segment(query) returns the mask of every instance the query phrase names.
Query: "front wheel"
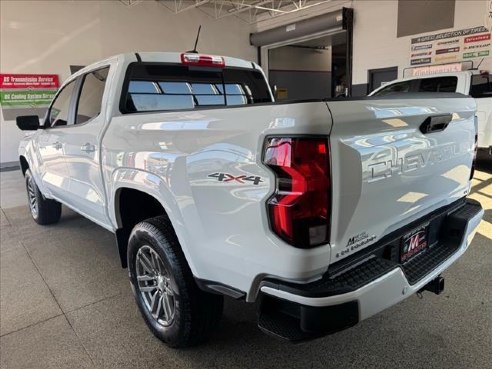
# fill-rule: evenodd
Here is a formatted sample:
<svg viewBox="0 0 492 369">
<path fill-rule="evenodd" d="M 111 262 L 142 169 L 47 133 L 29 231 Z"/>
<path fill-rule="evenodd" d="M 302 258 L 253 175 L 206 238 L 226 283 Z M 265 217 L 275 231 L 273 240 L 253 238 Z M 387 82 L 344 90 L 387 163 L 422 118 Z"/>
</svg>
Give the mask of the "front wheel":
<svg viewBox="0 0 492 369">
<path fill-rule="evenodd" d="M 35 182 L 30 170 L 28 169 L 25 174 L 25 178 L 28 201 L 28 203 L 32 217 L 37 224 L 44 225 L 52 224 L 58 222 L 61 216 L 61 204 L 55 200 L 47 199 L 43 196 Z"/>
<path fill-rule="evenodd" d="M 194 345 L 204 341 L 218 324 L 223 311 L 223 296 L 207 293 L 199 289 L 194 279 L 169 220 L 164 217 L 156 217 L 137 224 L 132 231 L 128 246 L 128 263 L 132 288 L 134 292 L 137 305 L 146 323 L 155 336 L 171 347 L 185 347 Z"/>
</svg>

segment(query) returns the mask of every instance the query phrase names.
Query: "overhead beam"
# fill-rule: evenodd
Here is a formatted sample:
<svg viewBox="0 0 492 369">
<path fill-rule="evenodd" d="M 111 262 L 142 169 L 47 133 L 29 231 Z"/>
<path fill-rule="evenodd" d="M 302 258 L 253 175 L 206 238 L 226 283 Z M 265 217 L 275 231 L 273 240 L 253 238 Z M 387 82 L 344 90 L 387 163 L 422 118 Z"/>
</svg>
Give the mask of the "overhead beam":
<svg viewBox="0 0 492 369">
<path fill-rule="evenodd" d="M 178 14 L 182 12 L 202 6 L 211 2 L 211 0 L 195 0 L 193 4 L 187 5 L 188 2 L 186 2 L 182 0 L 156 0 L 157 2 L 173 12 L 173 13 Z M 170 6 L 171 4 L 175 6 Z"/>
</svg>

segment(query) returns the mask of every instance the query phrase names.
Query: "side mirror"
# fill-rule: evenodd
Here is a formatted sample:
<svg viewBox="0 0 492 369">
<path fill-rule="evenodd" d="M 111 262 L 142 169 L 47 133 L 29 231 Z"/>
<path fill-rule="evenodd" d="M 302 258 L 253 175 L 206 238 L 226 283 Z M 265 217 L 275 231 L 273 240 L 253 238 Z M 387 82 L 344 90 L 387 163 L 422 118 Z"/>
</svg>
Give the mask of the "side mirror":
<svg viewBox="0 0 492 369">
<path fill-rule="evenodd" d="M 40 126 L 39 121 L 39 117 L 36 115 L 31 115 L 27 116 L 17 116 L 16 121 L 17 127 L 21 130 L 27 131 L 32 130 L 37 130 Z"/>
</svg>

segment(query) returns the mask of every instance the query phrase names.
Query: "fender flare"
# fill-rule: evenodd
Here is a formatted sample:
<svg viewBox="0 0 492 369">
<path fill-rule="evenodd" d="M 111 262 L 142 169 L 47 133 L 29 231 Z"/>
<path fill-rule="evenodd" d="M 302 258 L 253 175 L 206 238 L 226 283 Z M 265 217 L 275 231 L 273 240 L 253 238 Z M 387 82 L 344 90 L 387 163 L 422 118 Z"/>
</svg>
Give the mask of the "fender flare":
<svg viewBox="0 0 492 369">
<path fill-rule="evenodd" d="M 119 193 L 122 189 L 133 189 L 144 193 L 152 197 L 159 202 L 170 220 L 192 273 L 196 276 L 196 269 L 189 251 L 189 238 L 185 228 L 182 214 L 180 208 L 177 203 L 164 178 L 160 177 L 156 174 L 139 169 L 133 168 L 119 168 L 112 172 L 110 181 L 108 181 L 108 215 L 113 226 L 117 230 L 122 227 L 122 223 L 119 212 L 119 205 L 117 201 Z"/>
</svg>

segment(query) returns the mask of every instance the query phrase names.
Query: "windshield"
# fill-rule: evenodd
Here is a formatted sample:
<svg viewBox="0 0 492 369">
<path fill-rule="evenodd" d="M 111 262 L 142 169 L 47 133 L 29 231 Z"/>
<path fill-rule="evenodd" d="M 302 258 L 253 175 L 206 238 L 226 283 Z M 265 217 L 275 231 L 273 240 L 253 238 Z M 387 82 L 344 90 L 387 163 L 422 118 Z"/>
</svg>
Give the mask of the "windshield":
<svg viewBox="0 0 492 369">
<path fill-rule="evenodd" d="M 471 85 L 470 91 L 470 95 L 475 98 L 481 98 L 492 97 L 492 77 L 487 74 L 485 75 L 473 75 Z"/>
<path fill-rule="evenodd" d="M 456 92 L 458 82 L 458 78 L 454 76 L 443 76 L 439 77 L 436 77 L 413 79 L 390 84 L 371 96 L 384 96 L 397 93 L 412 92 Z"/>
<path fill-rule="evenodd" d="M 246 105 L 272 102 L 269 88 L 262 73 L 258 70 L 237 68 L 209 68 L 175 65 L 160 63 L 133 63 L 129 67 L 122 95 L 121 106 L 121 112 L 126 113 L 153 111 L 168 111 L 209 107 Z"/>
</svg>

